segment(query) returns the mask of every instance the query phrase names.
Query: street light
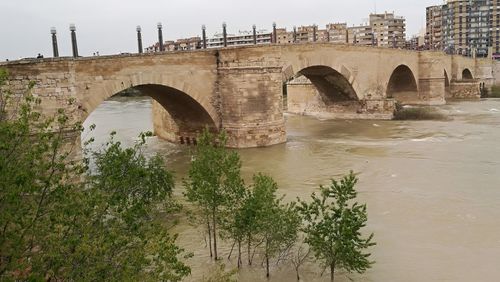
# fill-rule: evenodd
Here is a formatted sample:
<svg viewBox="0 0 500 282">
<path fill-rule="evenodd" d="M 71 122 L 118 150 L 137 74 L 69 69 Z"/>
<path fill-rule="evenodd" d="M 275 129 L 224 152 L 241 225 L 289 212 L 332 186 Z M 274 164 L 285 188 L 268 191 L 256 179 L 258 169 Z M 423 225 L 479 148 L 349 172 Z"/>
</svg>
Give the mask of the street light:
<svg viewBox="0 0 500 282">
<path fill-rule="evenodd" d="M 206 27 L 203 23 L 202 28 L 202 34 L 203 48 L 205 49 L 207 48 L 206 39 Z"/>
<path fill-rule="evenodd" d="M 272 27 L 273 25 L 273 43 L 277 43 L 277 39 L 276 28 L 276 22 L 273 22 Z"/>
<path fill-rule="evenodd" d="M 223 22 L 222 26 L 223 28 L 223 47 L 227 47 L 227 32 L 226 28 L 227 28 L 226 22 Z"/>
<path fill-rule="evenodd" d="M 141 26 L 138 25 L 136 28 L 137 34 L 138 46 L 138 50 L 139 54 L 142 54 L 143 52 L 142 40 L 141 29 L 142 31 Z"/>
<path fill-rule="evenodd" d="M 53 53 L 53 57 L 59 57 L 58 47 L 57 40 L 57 32 L 55 27 L 51 27 L 50 32 L 52 35 L 52 41 Z"/>
<path fill-rule="evenodd" d="M 76 28 L 75 24 L 70 24 L 69 29 L 71 31 L 72 49 L 73 53 L 73 57 L 78 57 L 78 51 L 76 35 Z"/>
<path fill-rule="evenodd" d="M 253 44 L 256 45 L 257 43 L 257 38 L 256 29 L 256 25 L 254 24 L 252 25 L 253 33 Z"/>
<path fill-rule="evenodd" d="M 162 29 L 162 23 L 160 22 L 157 23 L 158 32 L 158 36 L 160 52 L 163 52 L 164 50 L 163 40 Z"/>
</svg>

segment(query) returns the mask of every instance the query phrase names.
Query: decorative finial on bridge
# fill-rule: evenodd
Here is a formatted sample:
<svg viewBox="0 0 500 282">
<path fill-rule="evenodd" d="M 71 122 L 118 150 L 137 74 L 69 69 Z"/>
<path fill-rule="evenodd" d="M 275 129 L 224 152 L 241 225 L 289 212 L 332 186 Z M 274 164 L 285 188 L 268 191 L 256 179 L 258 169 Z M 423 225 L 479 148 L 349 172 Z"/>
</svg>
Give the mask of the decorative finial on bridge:
<svg viewBox="0 0 500 282">
<path fill-rule="evenodd" d="M 57 38 L 57 32 L 55 27 L 51 27 L 50 32 L 52 35 L 52 41 L 53 53 L 53 57 L 59 57 L 58 49 Z"/>
<path fill-rule="evenodd" d="M 76 28 L 75 24 L 70 24 L 69 29 L 71 32 L 72 47 L 73 57 L 78 57 L 78 51 L 76 35 Z"/>
</svg>

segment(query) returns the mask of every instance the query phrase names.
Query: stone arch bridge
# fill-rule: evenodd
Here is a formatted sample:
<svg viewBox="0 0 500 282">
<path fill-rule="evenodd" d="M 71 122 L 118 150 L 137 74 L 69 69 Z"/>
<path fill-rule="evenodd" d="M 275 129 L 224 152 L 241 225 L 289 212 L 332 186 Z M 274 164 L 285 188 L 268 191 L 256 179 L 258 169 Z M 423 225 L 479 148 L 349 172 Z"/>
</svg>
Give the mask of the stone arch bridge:
<svg viewBox="0 0 500 282">
<path fill-rule="evenodd" d="M 50 114 L 61 108 L 66 108 L 76 121 L 82 121 L 105 100 L 123 90 L 133 87 L 154 98 L 153 111 L 154 132 L 159 136 L 173 142 L 191 142 L 206 125 L 213 130 L 225 129 L 228 133 L 230 147 L 246 147 L 265 146 L 286 142 L 286 134 L 283 101 L 286 92 L 290 111 L 303 114 L 326 113 L 336 117 L 359 118 L 389 118 L 392 114 L 394 102 L 431 105 L 445 103 L 446 97 L 470 95 L 476 96 L 479 92 L 479 82 L 491 80 L 491 67 L 477 59 L 446 55 L 439 52 L 421 52 L 325 43 L 256 46 L 174 52 L 77 58 L 62 58 L 27 60 L 0 63 L 0 67 L 7 68 L 10 74 L 9 83 L 12 90 L 20 95 L 30 80 L 36 83 L 32 93 L 42 99 L 41 109 L 43 113 Z M 75 101 L 70 106 L 67 102 L 70 98 Z"/>
</svg>

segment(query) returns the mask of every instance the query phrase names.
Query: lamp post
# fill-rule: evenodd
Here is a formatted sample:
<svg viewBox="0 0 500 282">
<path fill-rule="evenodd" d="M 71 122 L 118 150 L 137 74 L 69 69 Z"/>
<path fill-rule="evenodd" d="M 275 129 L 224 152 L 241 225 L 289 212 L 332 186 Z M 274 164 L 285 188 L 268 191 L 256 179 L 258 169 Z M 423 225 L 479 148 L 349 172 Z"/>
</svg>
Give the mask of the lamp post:
<svg viewBox="0 0 500 282">
<path fill-rule="evenodd" d="M 257 37 L 256 30 L 256 26 L 255 24 L 252 26 L 253 30 L 253 44 L 256 45 L 257 43 Z"/>
<path fill-rule="evenodd" d="M 296 43 L 297 41 L 297 30 L 295 25 L 293 28 L 293 42 Z"/>
<path fill-rule="evenodd" d="M 138 47 L 138 53 L 141 54 L 143 53 L 142 38 L 141 31 L 141 27 L 138 25 L 136 28 L 137 33 Z"/>
<path fill-rule="evenodd" d="M 317 28 L 316 24 L 313 24 L 313 42 L 316 42 L 317 40 Z"/>
<path fill-rule="evenodd" d="M 277 41 L 276 26 L 276 24 L 274 21 L 273 24 L 273 32 L 272 36 L 273 36 L 272 40 L 273 42 L 271 43 L 275 43 L 276 45 Z"/>
<path fill-rule="evenodd" d="M 227 29 L 226 31 L 227 26 L 225 22 L 224 21 L 222 25 L 223 29 L 223 47 L 227 47 Z"/>
<path fill-rule="evenodd" d="M 207 48 L 206 33 L 206 26 L 204 25 L 202 25 L 202 39 L 203 49 L 206 49 Z"/>
<path fill-rule="evenodd" d="M 71 32 L 71 36 L 72 46 L 73 57 L 78 57 L 78 51 L 76 35 L 76 28 L 75 24 L 70 24 L 70 26 L 69 28 Z"/>
<path fill-rule="evenodd" d="M 157 25 L 158 31 L 158 36 L 160 52 L 163 52 L 164 50 L 163 36 L 162 31 L 162 24 L 160 21 Z"/>
<path fill-rule="evenodd" d="M 52 27 L 50 31 L 52 35 L 52 41 L 53 53 L 53 57 L 59 57 L 58 47 L 57 40 L 57 32 L 55 27 Z"/>
</svg>

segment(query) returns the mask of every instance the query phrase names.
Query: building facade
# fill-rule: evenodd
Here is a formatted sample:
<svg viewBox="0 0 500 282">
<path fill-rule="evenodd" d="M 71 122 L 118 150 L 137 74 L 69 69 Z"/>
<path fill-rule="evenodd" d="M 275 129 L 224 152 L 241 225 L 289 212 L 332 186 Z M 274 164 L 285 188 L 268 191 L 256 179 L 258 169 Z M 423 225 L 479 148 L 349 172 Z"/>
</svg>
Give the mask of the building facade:
<svg viewBox="0 0 500 282">
<path fill-rule="evenodd" d="M 500 6 L 500 1 L 496 0 L 449 0 L 444 4 L 426 8 L 426 45 L 428 49 L 437 50 L 442 50 L 448 53 L 461 54 L 467 56 L 476 56 L 485 57 L 491 52 L 494 54 L 500 54 Z"/>
<path fill-rule="evenodd" d="M 406 40 L 406 32 L 405 17 L 395 16 L 394 13 L 388 13 L 386 12 L 382 14 L 370 14 L 369 20 L 370 22 L 370 26 L 374 35 L 375 45 L 380 47 L 401 48 L 405 48 Z"/>
<path fill-rule="evenodd" d="M 425 45 L 426 49 L 431 50 L 443 50 L 443 33 L 442 29 L 443 23 L 443 18 L 442 11 L 443 13 L 442 5 L 438 5 L 436 6 L 426 7 L 426 26 Z"/>
<path fill-rule="evenodd" d="M 329 35 L 329 41 L 335 43 L 349 43 L 348 33 L 347 28 L 347 23 L 331 23 L 326 25 L 326 30 L 328 31 Z"/>
<path fill-rule="evenodd" d="M 238 34 L 227 34 L 226 40 L 227 42 L 227 46 L 246 46 L 254 44 L 253 31 L 239 31 Z M 224 40 L 223 33 L 217 33 L 212 37 L 207 39 L 207 48 L 217 48 L 224 47 Z M 257 30 L 256 33 L 257 44 L 271 44 L 272 40 L 272 32 L 265 30 Z"/>
<path fill-rule="evenodd" d="M 358 26 L 348 27 L 348 33 L 349 43 L 357 45 L 368 46 L 375 46 L 376 44 L 375 38 L 373 32 L 373 31 L 370 25 L 362 25 Z"/>
</svg>

